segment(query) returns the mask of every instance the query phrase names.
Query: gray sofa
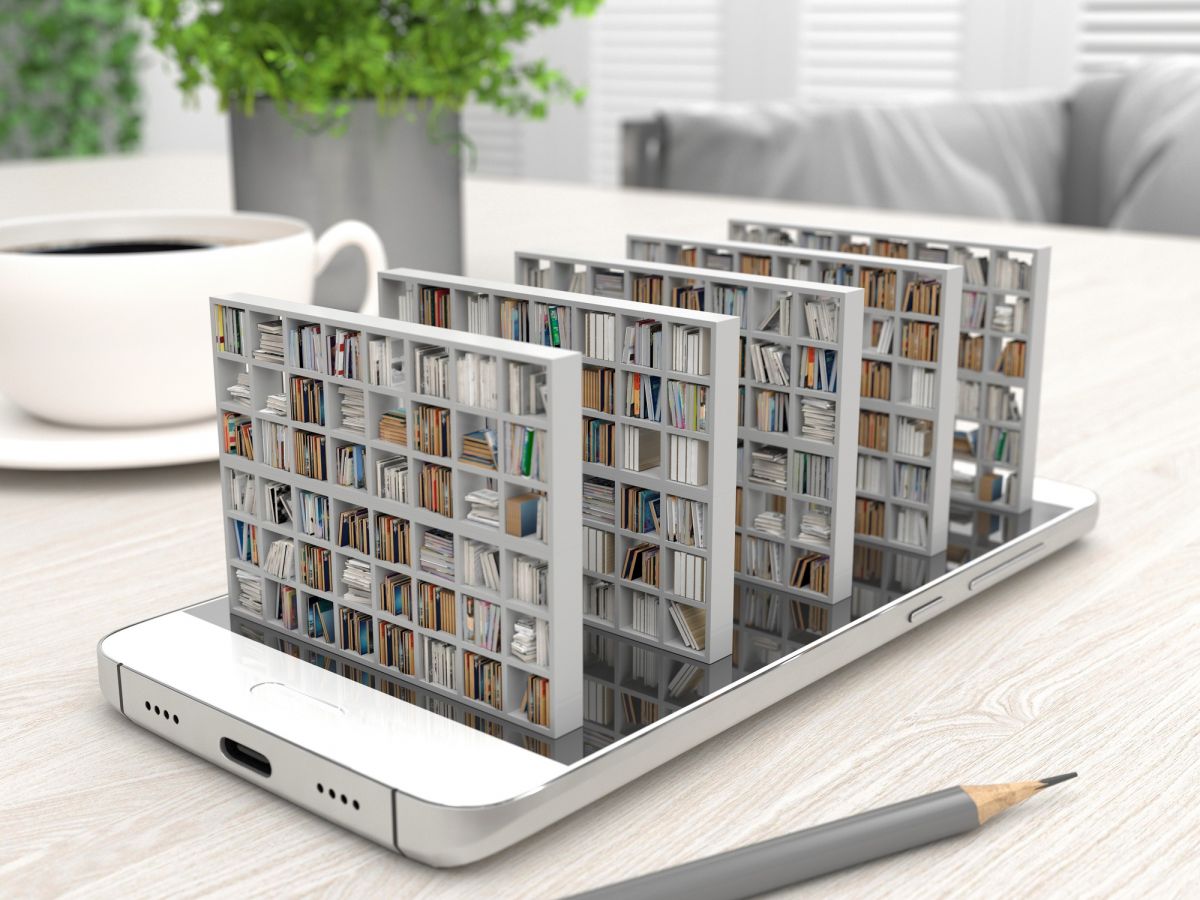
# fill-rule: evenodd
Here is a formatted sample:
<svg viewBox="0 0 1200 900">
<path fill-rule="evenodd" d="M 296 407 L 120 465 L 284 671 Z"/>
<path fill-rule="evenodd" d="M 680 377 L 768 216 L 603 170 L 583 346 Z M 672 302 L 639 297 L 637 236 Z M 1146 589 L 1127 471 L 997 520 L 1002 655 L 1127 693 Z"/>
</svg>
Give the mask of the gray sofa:
<svg viewBox="0 0 1200 900">
<path fill-rule="evenodd" d="M 983 95 L 943 102 L 888 106 L 808 106 L 784 103 L 719 105 L 666 110 L 650 120 L 623 123 L 624 181 L 626 185 L 1020 220 L 1200 235 L 1200 62 L 1183 59 L 1162 61 L 1125 74 L 1089 81 L 1067 96 L 1017 94 Z"/>
</svg>

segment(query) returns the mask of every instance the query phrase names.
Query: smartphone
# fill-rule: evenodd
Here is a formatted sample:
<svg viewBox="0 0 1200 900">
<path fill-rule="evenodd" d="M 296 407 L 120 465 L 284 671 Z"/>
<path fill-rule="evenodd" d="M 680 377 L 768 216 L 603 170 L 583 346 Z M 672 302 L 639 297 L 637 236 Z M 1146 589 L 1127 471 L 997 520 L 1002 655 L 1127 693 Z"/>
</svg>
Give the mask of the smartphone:
<svg viewBox="0 0 1200 900">
<path fill-rule="evenodd" d="M 131 721 L 266 790 L 386 847 L 433 866 L 456 866 L 484 858 L 521 840 L 1053 553 L 1090 531 L 1098 518 L 1098 498 L 1085 488 L 1037 478 L 1032 508 L 1024 514 L 1000 513 L 969 505 L 952 505 L 947 553 L 931 558 L 864 544 L 856 545 L 853 595 L 827 606 L 744 583 L 736 584 L 734 654 L 709 665 L 662 651 L 614 631 L 584 627 L 583 728 L 553 740 L 455 700 L 434 685 L 388 671 L 295 630 L 255 619 L 222 596 L 130 626 L 103 638 L 98 647 L 99 679 L 105 698 Z"/>
</svg>

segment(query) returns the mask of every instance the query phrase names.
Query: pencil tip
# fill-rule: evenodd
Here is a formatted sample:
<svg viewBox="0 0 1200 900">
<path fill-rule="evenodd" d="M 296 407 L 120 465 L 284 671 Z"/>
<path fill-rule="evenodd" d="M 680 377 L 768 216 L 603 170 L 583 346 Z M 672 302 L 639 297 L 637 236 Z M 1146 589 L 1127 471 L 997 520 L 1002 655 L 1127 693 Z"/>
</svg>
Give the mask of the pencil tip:
<svg viewBox="0 0 1200 900">
<path fill-rule="evenodd" d="M 1046 778 L 1038 779 L 1042 789 L 1048 787 L 1076 777 L 1078 776 L 1076 772 L 1067 773 Z"/>
</svg>

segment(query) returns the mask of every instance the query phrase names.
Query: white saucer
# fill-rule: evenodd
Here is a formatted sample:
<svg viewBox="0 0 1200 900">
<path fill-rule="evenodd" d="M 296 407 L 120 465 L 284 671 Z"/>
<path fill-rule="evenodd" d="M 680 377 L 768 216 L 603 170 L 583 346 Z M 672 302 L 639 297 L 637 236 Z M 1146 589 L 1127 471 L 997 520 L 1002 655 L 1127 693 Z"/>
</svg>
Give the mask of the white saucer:
<svg viewBox="0 0 1200 900">
<path fill-rule="evenodd" d="M 103 429 L 73 428 L 54 424 L 32 417 L 20 410 L 0 394 L 0 468 L 31 470 L 104 470 L 176 465 L 216 459 L 218 455 L 214 421 L 210 419 L 166 427 L 133 429 Z"/>
</svg>

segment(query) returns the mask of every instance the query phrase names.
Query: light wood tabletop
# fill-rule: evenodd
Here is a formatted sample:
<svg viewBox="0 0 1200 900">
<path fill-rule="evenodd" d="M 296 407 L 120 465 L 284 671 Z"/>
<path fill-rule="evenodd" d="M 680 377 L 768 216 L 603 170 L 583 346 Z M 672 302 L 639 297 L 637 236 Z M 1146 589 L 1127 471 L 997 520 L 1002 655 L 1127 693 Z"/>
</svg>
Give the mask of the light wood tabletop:
<svg viewBox="0 0 1200 900">
<path fill-rule="evenodd" d="M 207 764 L 125 721 L 101 699 L 95 675 L 95 643 L 112 630 L 219 593 L 224 583 L 217 465 L 92 474 L 0 472 L 0 561 L 3 565 L 4 659 L 0 672 L 0 892 L 9 896 L 270 895 L 313 893 L 365 896 L 554 896 L 581 890 L 958 783 L 1020 780 L 1076 769 L 1080 776 L 974 833 L 794 888 L 795 895 L 1181 896 L 1200 887 L 1200 651 L 1200 240 L 753 201 L 470 178 L 465 199 L 469 275 L 509 278 L 515 248 L 620 255 L 627 230 L 721 237 L 730 215 L 752 215 L 1054 245 L 1038 457 L 1038 474 L 1089 486 L 1102 497 L 1099 527 L 1086 539 L 497 857 L 459 870 L 434 870 L 391 854 Z M 0 167 L 0 215 L 63 207 L 57 188 L 78 183 L 70 205 L 226 205 L 229 190 L 221 160 L 192 160 L 184 183 L 161 170 L 179 161 Z M 119 187 L 87 176 L 110 171 Z"/>
</svg>

